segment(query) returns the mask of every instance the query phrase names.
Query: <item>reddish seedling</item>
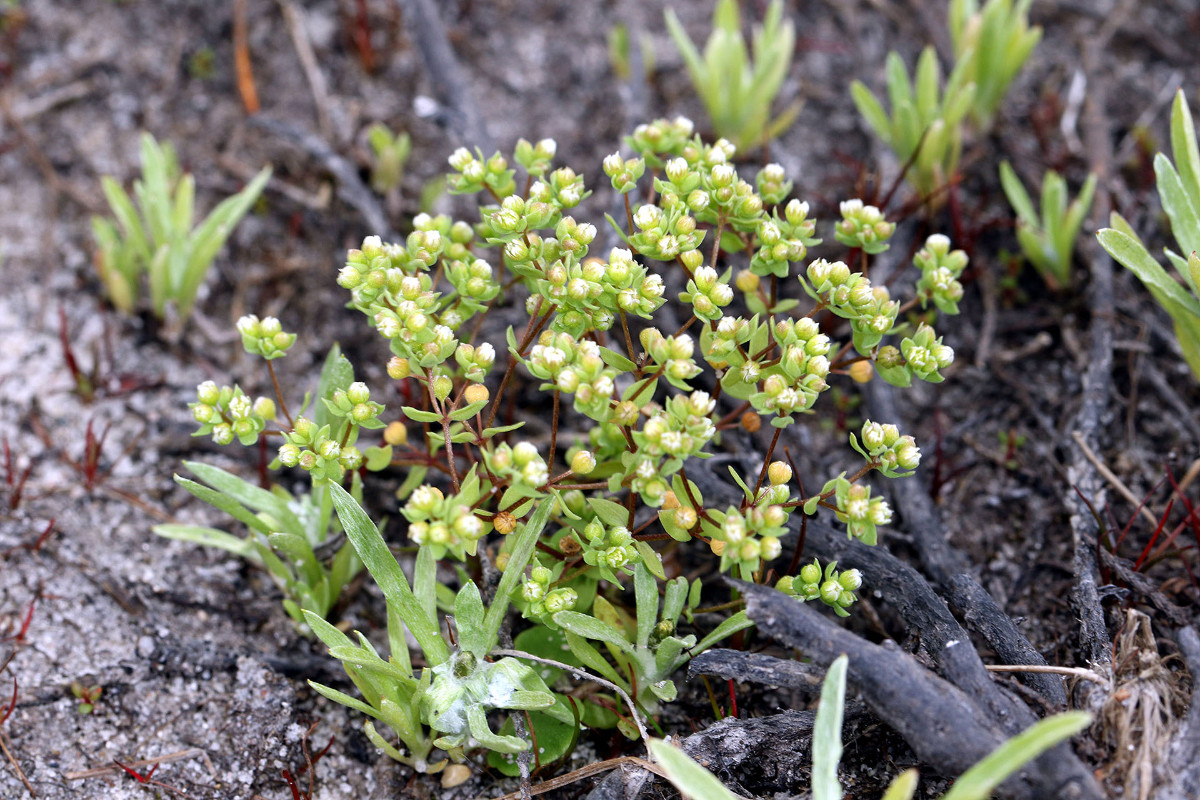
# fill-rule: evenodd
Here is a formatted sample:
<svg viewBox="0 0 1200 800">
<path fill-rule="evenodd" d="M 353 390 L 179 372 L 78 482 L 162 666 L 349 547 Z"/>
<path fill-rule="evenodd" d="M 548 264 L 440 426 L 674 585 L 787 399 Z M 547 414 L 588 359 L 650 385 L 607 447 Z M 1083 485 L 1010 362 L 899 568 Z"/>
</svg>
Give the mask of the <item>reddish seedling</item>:
<svg viewBox="0 0 1200 800">
<path fill-rule="evenodd" d="M 37 601 L 42 597 L 42 588 L 39 586 L 38 590 L 30 601 L 22 620 L 21 624 L 16 633 L 11 636 L 5 636 L 0 641 L 9 641 L 19 644 L 24 642 L 27 634 L 32 622 Z"/>
<path fill-rule="evenodd" d="M 11 765 L 14 771 L 29 793 L 31 797 L 37 797 L 35 792 L 14 755 L 4 726 L 15 710 L 18 694 L 18 681 L 14 674 L 12 695 L 7 705 L 0 714 L 0 748 Z M 13 657 L 11 654 L 0 667 L 0 674 L 7 668 Z"/>
<path fill-rule="evenodd" d="M 55 520 L 53 517 L 48 523 L 44 529 L 33 542 L 27 542 L 15 545 L 3 551 L 0 556 L 6 557 L 17 550 L 27 550 L 31 552 L 40 552 L 42 548 L 48 540 L 50 536 L 55 530 Z"/>
<path fill-rule="evenodd" d="M 5 473 L 5 485 L 7 490 L 9 509 L 15 511 L 19 506 L 21 502 L 25 485 L 32 471 L 33 465 L 31 463 L 18 473 L 15 466 L 11 448 L 8 439 L 3 440 L 3 458 Z"/>
<path fill-rule="evenodd" d="M 90 403 L 98 396 L 114 397 L 162 384 L 160 379 L 150 379 L 134 374 L 113 372 L 106 366 L 114 363 L 107 317 L 103 317 L 104 333 L 101 340 L 103 346 L 92 346 L 92 366 L 85 370 L 74 350 L 64 309 L 59 307 L 59 338 L 65 367 L 73 382 L 73 392 L 85 403 Z"/>
<path fill-rule="evenodd" d="M 1149 540 L 1141 550 L 1133 566 L 1135 571 L 1144 571 L 1152 565 L 1169 556 L 1178 556 L 1194 588 L 1200 588 L 1184 554 L 1196 546 L 1171 549 L 1178 537 L 1189 528 L 1200 544 L 1200 519 L 1193 504 L 1180 489 L 1171 472 L 1168 468 L 1164 477 L 1141 498 L 1114 541 L 1109 531 L 1116 527 L 1111 508 L 1105 507 L 1112 526 L 1103 526 L 1097 546 L 1103 546 L 1106 540 L 1109 551 L 1116 554 L 1151 498 L 1165 483 L 1170 482 L 1175 497 L 1169 500 L 1163 513 L 1157 517 L 1157 522 Z M 1170 521 L 1177 499 L 1186 511 L 1186 517 L 1171 528 Z"/>
<path fill-rule="evenodd" d="M 85 431 L 84 453 L 81 461 L 75 461 L 67 457 L 70 464 L 85 478 L 85 486 L 90 492 L 108 474 L 109 470 L 100 470 L 100 464 L 103 446 L 111 426 L 106 425 L 103 431 L 97 436 L 94 429 L 93 420 L 89 419 Z"/>
<path fill-rule="evenodd" d="M 308 745 L 309 738 L 319 723 L 314 722 L 304 734 L 301 741 L 302 752 L 305 760 L 304 766 L 300 767 L 295 774 L 286 768 L 282 770 L 282 775 L 290 790 L 293 800 L 312 800 L 314 790 L 315 772 L 315 764 L 328 753 L 334 742 L 334 738 L 332 734 L 326 745 L 314 755 L 310 751 Z M 307 787 L 302 791 L 296 779 L 307 772 L 308 774 Z"/>
<path fill-rule="evenodd" d="M 94 356 L 91 370 L 87 372 L 82 370 L 76 357 L 70 339 L 65 310 L 60 306 L 58 310 L 59 324 L 59 336 L 65 366 L 72 379 L 74 386 L 73 391 L 85 403 L 90 403 L 95 399 L 97 376 L 99 369 L 98 363 L 99 359 Z"/>
<path fill-rule="evenodd" d="M 368 10 L 367 0 L 355 0 L 355 6 L 353 16 L 348 22 L 350 38 L 364 70 L 369 74 L 374 73 L 377 65 L 375 53 L 371 41 L 371 27 Z"/>
<path fill-rule="evenodd" d="M 71 683 L 71 691 L 73 695 L 79 702 L 77 707 L 77 711 L 82 714 L 89 714 L 93 712 L 98 704 L 99 699 L 103 692 L 103 687 L 98 685 L 85 686 L 81 683 L 77 681 Z"/>
<path fill-rule="evenodd" d="M 112 763 L 119 767 L 128 775 L 133 778 L 140 784 L 159 787 L 180 796 L 186 796 L 186 793 L 175 787 L 157 780 L 153 780 L 153 776 L 159 767 L 160 763 L 155 763 L 144 775 L 132 768 L 115 759 Z"/>
</svg>

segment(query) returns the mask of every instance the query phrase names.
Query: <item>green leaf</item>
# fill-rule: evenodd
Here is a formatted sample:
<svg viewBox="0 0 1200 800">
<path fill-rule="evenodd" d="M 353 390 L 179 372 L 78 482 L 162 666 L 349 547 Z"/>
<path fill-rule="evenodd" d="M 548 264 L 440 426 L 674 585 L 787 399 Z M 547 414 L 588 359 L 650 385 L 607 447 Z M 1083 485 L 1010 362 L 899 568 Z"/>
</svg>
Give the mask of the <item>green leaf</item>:
<svg viewBox="0 0 1200 800">
<path fill-rule="evenodd" d="M 691 648 L 689 653 L 682 655 L 678 664 L 673 668 L 677 668 L 687 659 L 705 651 L 717 643 L 737 632 L 754 626 L 753 622 L 748 617 L 745 611 L 739 611 L 723 621 L 711 632 L 700 640 L 695 646 Z"/>
<path fill-rule="evenodd" d="M 1183 186 L 1187 192 L 1194 207 L 1200 208 L 1200 149 L 1198 149 L 1193 119 L 1183 90 L 1179 89 L 1176 93 L 1172 109 L 1170 134 L 1175 165 L 1178 171 Z M 1199 248 L 1189 247 L 1181 241 L 1181 246 L 1186 250 L 1194 250 Z"/>
<path fill-rule="evenodd" d="M 519 429 L 525 425 L 524 421 L 509 425 L 486 428 L 481 433 L 481 437 L 486 440 L 491 438 L 498 434 L 508 432 Z"/>
<path fill-rule="evenodd" d="M 609 527 L 623 526 L 629 521 L 628 510 L 617 502 L 604 498 L 593 497 L 588 499 L 588 504 L 602 522 Z"/>
<path fill-rule="evenodd" d="M 336 390 L 346 390 L 354 381 L 353 365 L 342 355 L 339 345 L 335 343 L 330 349 L 324 362 L 320 375 L 316 394 L 317 398 L 330 399 Z M 318 428 L 335 424 L 338 420 L 330 415 L 324 403 L 318 402 L 314 408 L 313 421 Z"/>
<path fill-rule="evenodd" d="M 672 784 L 686 797 L 696 800 L 739 800 L 738 796 L 725 787 L 717 777 L 689 757 L 680 749 L 662 740 L 652 739 L 649 743 L 650 753 L 663 770 Z"/>
<path fill-rule="evenodd" d="M 1109 228 L 1098 231 L 1097 236 L 1105 250 L 1115 259 L 1134 273 L 1175 320 L 1185 313 L 1200 318 L 1200 302 L 1190 295 L 1153 259 L 1140 242 L 1117 230 Z"/>
<path fill-rule="evenodd" d="M 909 769 L 894 778 L 883 796 L 881 800 L 912 800 L 918 784 L 918 771 L 914 769 Z"/>
<path fill-rule="evenodd" d="M 605 642 L 615 646 L 632 657 L 634 654 L 634 649 L 623 633 L 612 625 L 589 615 L 573 611 L 562 611 L 553 615 L 553 621 L 568 632 L 587 639 Z"/>
<path fill-rule="evenodd" d="M 408 406 L 403 406 L 402 410 L 405 415 L 416 422 L 427 423 L 436 423 L 441 421 L 442 417 L 437 413 L 429 411 L 424 411 Z"/>
<path fill-rule="evenodd" d="M 286 530 L 299 531 L 304 530 L 302 523 L 288 507 L 288 501 L 273 493 L 262 489 L 222 469 L 199 462 L 185 461 L 182 465 L 216 490 L 249 508 L 271 514 Z"/>
<path fill-rule="evenodd" d="M 648 542 L 641 540 L 635 540 L 635 547 L 642 558 L 642 562 L 653 576 L 661 580 L 666 580 L 666 575 L 661 558 Z"/>
<path fill-rule="evenodd" d="M 518 581 L 522 579 L 524 570 L 531 558 L 539 538 L 547 523 L 556 503 L 554 499 L 549 498 L 541 500 L 532 517 L 514 534 L 508 534 L 517 537 L 511 550 L 509 560 L 496 591 L 494 600 L 486 615 L 484 629 L 489 650 L 494 646 L 504 617 L 508 610 L 510 596 Z"/>
<path fill-rule="evenodd" d="M 364 462 L 365 466 L 368 471 L 377 472 L 387 468 L 391 463 L 393 449 L 391 445 L 367 447 L 363 450 Z"/>
<path fill-rule="evenodd" d="M 270 532 L 270 526 L 235 500 L 211 488 L 175 474 L 174 479 L 176 483 L 201 500 L 227 513 L 245 524 L 252 529 L 265 534 Z"/>
<path fill-rule="evenodd" d="M 1031 224 L 1037 224 L 1037 218 L 1032 201 L 1022 182 L 1007 161 L 1003 161 L 999 168 L 1001 184 L 1005 194 L 1010 204 L 1017 213 L 1018 217 Z"/>
<path fill-rule="evenodd" d="M 252 542 L 232 535 L 223 531 L 201 526 L 177 524 L 160 524 L 151 528 L 154 533 L 165 538 L 179 540 L 226 550 L 250 561 L 259 562 L 260 558 Z"/>
<path fill-rule="evenodd" d="M 492 643 L 486 639 L 487 633 L 484 625 L 485 613 L 479 591 L 473 581 L 467 581 L 460 590 L 456 598 L 454 613 L 460 647 L 481 659 L 485 658 L 491 648 Z"/>
<path fill-rule="evenodd" d="M 812 742 L 813 762 L 811 787 L 814 800 L 841 800 L 843 792 L 837 774 L 842 752 L 842 742 L 841 735 L 843 718 L 846 676 L 848 660 L 844 653 L 832 662 L 823 681 L 819 707 L 817 711 Z"/>
<path fill-rule="evenodd" d="M 1028 763 L 1055 746 L 1087 728 L 1093 719 L 1090 714 L 1080 711 L 1071 711 L 1045 718 L 1004 743 L 961 776 L 941 800 L 986 800 L 1001 783 Z"/>
<path fill-rule="evenodd" d="M 632 372 L 636 370 L 636 364 L 631 360 L 625 356 L 607 347 L 600 347 L 600 353 L 601 357 L 605 364 L 614 368 L 621 372 Z"/>
<path fill-rule="evenodd" d="M 880 139 L 888 143 L 892 143 L 891 121 L 882 105 L 875 95 L 860 81 L 856 80 L 851 83 L 851 96 L 860 114 Z"/>
<path fill-rule="evenodd" d="M 384 541 L 378 529 L 355 500 L 338 484 L 330 484 L 334 504 L 341 524 L 360 558 L 379 586 L 390 606 L 394 605 L 423 651 L 431 666 L 437 666 L 449 658 L 449 649 L 441 637 L 437 626 L 429 621 L 409 586 L 396 560 Z"/>
<path fill-rule="evenodd" d="M 451 420 L 461 422 L 469 419 L 480 411 L 487 404 L 487 400 L 481 400 L 451 412 L 449 416 Z"/>
<path fill-rule="evenodd" d="M 636 609 L 636 645 L 643 648 L 648 646 L 650 635 L 658 620 L 658 611 L 659 601 L 657 580 L 644 563 L 638 563 L 634 569 L 634 582 Z"/>
</svg>

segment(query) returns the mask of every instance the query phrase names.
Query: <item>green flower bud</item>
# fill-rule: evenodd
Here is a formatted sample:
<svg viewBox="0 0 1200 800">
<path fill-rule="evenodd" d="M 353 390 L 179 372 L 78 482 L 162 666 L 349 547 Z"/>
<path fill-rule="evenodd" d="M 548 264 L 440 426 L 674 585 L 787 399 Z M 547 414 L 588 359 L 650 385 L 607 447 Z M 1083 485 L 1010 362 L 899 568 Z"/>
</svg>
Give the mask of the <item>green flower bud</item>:
<svg viewBox="0 0 1200 800">
<path fill-rule="evenodd" d="M 837 603 L 844 589 L 838 581 L 831 579 L 822 583 L 820 587 L 820 596 L 822 601 L 828 604 L 832 605 Z"/>
<path fill-rule="evenodd" d="M 841 586 L 848 591 L 853 591 L 859 589 L 862 584 L 862 577 L 860 571 L 856 569 L 851 569 L 842 572 L 838 579 Z"/>
<path fill-rule="evenodd" d="M 197 386 L 197 396 L 198 402 L 209 406 L 216 405 L 220 399 L 220 390 L 216 383 L 212 381 L 206 381 Z"/>
<path fill-rule="evenodd" d="M 288 467 L 295 467 L 299 462 L 301 451 L 295 444 L 285 443 L 279 449 L 278 455 L 281 465 Z"/>
<path fill-rule="evenodd" d="M 589 475 L 595 468 L 597 463 L 594 455 L 591 451 L 585 450 L 581 450 L 573 456 L 570 464 L 572 472 L 578 475 Z"/>
</svg>

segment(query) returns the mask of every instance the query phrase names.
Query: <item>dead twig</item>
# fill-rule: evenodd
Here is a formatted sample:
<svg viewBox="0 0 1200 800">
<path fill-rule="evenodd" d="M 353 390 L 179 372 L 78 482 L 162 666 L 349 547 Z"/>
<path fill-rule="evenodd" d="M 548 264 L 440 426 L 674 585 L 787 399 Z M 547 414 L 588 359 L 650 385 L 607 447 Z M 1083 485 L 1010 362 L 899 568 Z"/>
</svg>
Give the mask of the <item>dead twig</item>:
<svg viewBox="0 0 1200 800">
<path fill-rule="evenodd" d="M 246 0 L 233 0 L 233 39 L 237 88 L 245 110 L 251 115 L 259 113 L 260 106 L 256 89 L 250 57 Z"/>
<path fill-rule="evenodd" d="M 324 138 L 333 139 L 333 133 L 328 112 L 330 100 L 324 75 L 319 68 L 305 25 L 303 10 L 290 0 L 277 0 L 291 39 L 307 81 L 313 98 L 317 119 L 318 129 Z"/>
<path fill-rule="evenodd" d="M 587 765 L 564 775 L 542 782 L 530 788 L 530 795 L 535 796 L 564 787 L 601 773 L 626 765 L 639 767 L 662 777 L 666 777 L 662 769 L 655 764 L 639 757 L 623 756 Z M 522 796 L 520 791 L 504 795 L 493 800 L 517 800 Z"/>
<path fill-rule="evenodd" d="M 203 761 L 210 774 L 216 776 L 216 771 L 205 750 L 198 748 L 184 750 L 152 758 L 121 763 L 126 767 L 137 769 L 141 767 L 174 762 L 190 758 L 197 757 Z M 69 781 L 81 780 L 91 778 L 119 774 L 124 770 L 114 762 L 105 766 L 79 771 L 64 773 L 63 778 Z"/>
<path fill-rule="evenodd" d="M 1153 514 L 1145 505 L 1098 457 L 1088 444 L 1079 430 L 1072 432 L 1072 438 L 1080 448 L 1085 458 L 1094 466 L 1096 470 L 1116 491 L 1137 508 L 1143 517 L 1152 526 L 1158 526 L 1158 521 Z"/>
</svg>

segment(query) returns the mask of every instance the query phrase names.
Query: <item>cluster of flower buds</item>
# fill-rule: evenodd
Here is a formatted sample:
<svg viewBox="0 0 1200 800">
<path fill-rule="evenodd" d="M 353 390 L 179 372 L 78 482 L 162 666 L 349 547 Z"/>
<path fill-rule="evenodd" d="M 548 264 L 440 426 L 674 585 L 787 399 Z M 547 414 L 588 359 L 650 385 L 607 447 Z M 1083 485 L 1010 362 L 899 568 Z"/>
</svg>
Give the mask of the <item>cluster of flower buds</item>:
<svg viewBox="0 0 1200 800">
<path fill-rule="evenodd" d="M 710 213 L 715 217 L 720 214 L 735 222 L 744 225 L 755 224 L 764 207 L 763 201 L 750 184 L 739 178 L 736 168 L 730 163 L 719 163 L 709 171 L 707 184 L 712 201 Z M 725 140 L 719 140 L 714 149 Z M 726 142 L 729 148 L 734 147 Z"/>
<path fill-rule="evenodd" d="M 630 453 L 624 460 L 627 464 L 626 477 L 630 478 L 630 489 L 639 495 L 643 503 L 654 508 L 661 507 L 671 494 L 670 487 L 663 475 L 660 457 L 654 457 L 644 452 Z M 613 476 L 612 483 L 614 488 L 619 485 L 621 475 Z"/>
<path fill-rule="evenodd" d="M 484 451 L 485 460 L 490 471 L 499 478 L 507 478 L 535 489 L 545 486 L 549 479 L 548 465 L 532 443 L 521 442 L 514 446 L 502 443 L 489 450 Z"/>
<path fill-rule="evenodd" d="M 900 435 L 898 428 L 893 424 L 883 424 L 868 420 L 862 425 L 861 436 L 861 445 L 853 433 L 849 434 L 852 447 L 880 470 L 887 478 L 910 476 L 919 464 L 921 455 L 913 437 L 909 435 Z"/>
<path fill-rule="evenodd" d="M 626 137 L 626 144 L 641 155 L 652 169 L 661 169 L 665 162 L 660 156 L 674 156 L 683 155 L 688 146 L 692 144 L 694 125 L 690 119 L 680 116 L 671 120 L 659 119 L 650 123 L 638 125 L 631 136 Z"/>
<path fill-rule="evenodd" d="M 806 291 L 823 302 L 836 315 L 850 320 L 855 348 L 862 355 L 867 356 L 894 327 L 901 305 L 892 299 L 885 286 L 872 286 L 871 281 L 860 273 L 852 273 L 847 265 L 840 261 L 831 263 L 819 258 L 807 267 L 808 282 L 804 283 Z"/>
<path fill-rule="evenodd" d="M 329 398 L 321 398 L 324 404 L 332 416 L 348 419 L 352 424 L 368 429 L 384 428 L 384 424 L 378 418 L 380 413 L 384 410 L 384 406 L 370 399 L 370 390 L 364 382 L 353 382 L 346 390 L 336 389 Z"/>
<path fill-rule="evenodd" d="M 464 502 L 464 498 L 454 495 L 447 497 L 437 488 L 429 485 L 422 485 L 413 491 L 402 511 L 409 523 L 409 537 L 417 545 L 431 548 L 435 558 L 440 559 L 449 554 L 457 560 L 464 560 L 466 556 L 475 554 L 478 542 L 491 529 L 491 523 L 475 515 L 469 502 Z"/>
<path fill-rule="evenodd" d="M 541 178 L 549 168 L 557 150 L 557 144 L 555 140 L 550 138 L 543 139 L 534 144 L 523 138 L 519 138 L 514 150 L 514 160 L 530 174 L 537 178 Z"/>
<path fill-rule="evenodd" d="M 395 244 L 384 244 L 379 236 L 369 236 L 364 239 L 361 248 L 348 250 L 346 263 L 338 273 L 337 282 L 341 287 L 352 292 L 352 304 L 365 314 L 389 290 L 394 293 L 399 292 L 401 281 L 407 276 L 403 266 L 407 265 L 409 259 L 404 248 Z"/>
<path fill-rule="evenodd" d="M 647 273 L 646 269 L 634 259 L 631 250 L 615 247 L 610 253 L 608 263 L 605 267 L 605 307 L 646 318 L 650 317 L 665 301 L 663 296 L 665 288 L 661 276 Z"/>
<path fill-rule="evenodd" d="M 680 294 L 681 302 L 692 304 L 693 312 L 698 319 L 707 322 L 716 321 L 723 316 L 722 308 L 733 300 L 733 290 L 729 283 L 729 271 L 723 276 L 719 276 L 714 268 L 707 266 L 701 266 L 695 269 L 692 278 L 688 281 L 685 292 Z M 699 255 L 698 251 L 692 251 L 691 255 Z"/>
<path fill-rule="evenodd" d="M 740 367 L 746 360 L 739 351 L 739 346 L 748 342 L 753 332 L 750 322 L 742 317 L 725 316 L 718 323 L 715 330 L 706 326 L 702 332 L 701 342 L 705 359 L 716 369 L 723 369 L 730 366 Z M 757 370 L 753 378 L 744 382 L 752 383 L 758 380 Z"/>
<path fill-rule="evenodd" d="M 593 519 L 584 526 L 582 533 L 572 532 L 572 536 L 582 547 L 582 556 L 585 563 L 597 567 L 602 578 L 619 584 L 619 575 L 631 575 L 635 565 L 641 561 L 641 556 L 636 547 L 630 530 L 623 526 L 606 526 L 598 519 Z"/>
<path fill-rule="evenodd" d="M 477 346 L 466 343 L 459 344 L 455 351 L 455 359 L 462 370 L 466 380 L 475 383 L 482 383 L 494 364 L 496 355 L 495 348 L 489 343 L 485 342 Z"/>
<path fill-rule="evenodd" d="M 683 203 L 662 206 L 648 203 L 639 207 L 633 218 L 635 231 L 629 238 L 630 244 L 639 252 L 658 261 L 672 261 L 681 254 L 697 250 L 703 242 L 705 231 L 698 228 L 696 218 L 688 213 L 689 209 Z"/>
<path fill-rule="evenodd" d="M 943 313 L 958 314 L 958 302 L 963 294 L 963 288 L 958 279 L 968 263 L 968 257 L 963 250 L 952 250 L 949 238 L 941 234 L 934 234 L 927 238 L 924 246 L 914 257 L 914 263 L 923 273 L 915 286 L 924 308 L 930 301 Z"/>
<path fill-rule="evenodd" d="M 523 617 L 530 619 L 536 619 L 550 627 L 556 627 L 551 618 L 553 614 L 574 608 L 578 600 L 578 594 L 575 589 L 568 587 L 550 588 L 554 578 L 553 570 L 535 561 L 530 571 L 530 578 L 522 582 L 514 591 L 515 599 L 524 604 Z"/>
<path fill-rule="evenodd" d="M 503 198 L 500 205 L 484 221 L 484 237 L 491 243 L 501 243 L 511 241 L 530 231 L 548 228 L 554 225 L 560 217 L 560 210 L 553 203 L 512 194 Z M 543 182 L 541 187 L 547 187 Z"/>
<path fill-rule="evenodd" d="M 781 278 L 788 276 L 792 263 L 802 260 L 807 254 L 807 248 L 822 242 L 815 236 L 816 220 L 808 218 L 809 205 L 793 198 L 786 204 L 782 218 L 776 209 L 770 217 L 763 217 L 758 222 L 756 233 L 758 248 L 750 260 L 750 272 L 759 276 L 774 275 Z"/>
<path fill-rule="evenodd" d="M 668 399 L 664 409 L 650 417 L 639 431 L 634 432 L 633 437 L 638 449 L 653 457 L 664 456 L 682 461 L 703 451 L 716 432 L 711 416 L 715 408 L 715 402 L 706 391 L 696 391 L 687 396 L 675 395 Z"/>
<path fill-rule="evenodd" d="M 908 368 L 914 376 L 929 382 L 941 382 L 943 378 L 938 371 L 952 365 L 954 358 L 954 352 L 952 348 L 942 343 L 942 339 L 936 336 L 934 329 L 930 325 L 922 324 L 911 338 L 907 337 L 902 340 L 900 350 Z"/>
<path fill-rule="evenodd" d="M 758 172 L 755 182 L 756 190 L 767 205 L 776 205 L 782 203 L 789 195 L 793 186 L 792 181 L 788 180 L 784 169 L 779 163 L 769 163 Z"/>
<path fill-rule="evenodd" d="M 672 386 L 684 391 L 691 391 L 687 381 L 699 375 L 703 371 L 694 359 L 695 342 L 687 333 L 664 337 L 657 328 L 645 328 L 640 335 L 640 340 L 643 348 L 655 366 Z"/>
<path fill-rule="evenodd" d="M 448 187 L 450 192 L 456 194 L 476 193 L 488 188 L 498 196 L 503 197 L 512 194 L 515 189 L 514 171 L 508 168 L 507 160 L 498 152 L 485 160 L 481 151 L 477 148 L 474 156 L 468 149 L 460 147 L 452 153 L 447 161 L 456 174 L 448 175 Z"/>
<path fill-rule="evenodd" d="M 613 188 L 619 193 L 624 194 L 633 190 L 644 173 L 646 164 L 645 160 L 641 158 L 625 159 L 618 153 L 612 153 L 604 158 L 603 169 L 606 175 L 610 178 Z"/>
<path fill-rule="evenodd" d="M 775 341 L 781 349 L 781 356 L 779 366 L 783 374 L 792 381 L 802 381 L 810 375 L 823 379 L 828 375 L 830 364 L 827 356 L 832 345 L 828 336 L 820 332 L 819 325 L 811 318 L 805 317 L 795 320 L 786 318 L 776 323 L 773 329 Z"/>
<path fill-rule="evenodd" d="M 590 340 L 577 341 L 567 333 L 544 332 L 524 363 L 533 375 L 565 393 L 574 395 L 575 409 L 596 421 L 606 421 L 611 414 L 610 403 L 615 387 L 616 370 L 604 364 L 598 344 Z"/>
<path fill-rule="evenodd" d="M 737 376 L 742 383 L 753 385 L 761 378 L 762 390 L 751 393 L 748 398 L 755 410 L 761 413 L 774 413 L 778 417 L 772 424 L 789 421 L 792 413 L 810 409 L 821 392 L 829 388 L 825 380 L 831 367 L 827 355 L 831 346 L 830 341 L 810 317 L 797 320 L 785 319 L 777 322 L 771 332 L 782 351 L 778 364 L 762 369 L 753 354 L 740 366 Z"/>
<path fill-rule="evenodd" d="M 785 462 L 777 460 L 769 464 L 767 473 L 768 485 L 761 488 L 755 498 L 755 507 L 765 504 L 783 505 L 790 500 L 790 489 L 788 485 L 793 475 L 792 468 Z"/>
<path fill-rule="evenodd" d="M 835 236 L 839 242 L 849 247 L 861 248 L 867 254 L 878 254 L 889 248 L 887 242 L 893 234 L 896 228 L 895 223 L 887 222 L 879 208 L 872 205 L 864 205 L 861 199 L 852 199 L 841 202 L 839 207 L 842 219 L 835 227 Z"/>
<path fill-rule="evenodd" d="M 214 381 L 206 381 L 197 386 L 197 402 L 189 404 L 194 420 L 201 426 L 193 436 L 211 435 L 214 442 L 220 445 L 230 444 L 235 438 L 244 446 L 256 443 L 267 421 L 275 419 L 276 405 L 270 398 L 260 397 L 252 401 L 238 386 L 219 386 Z"/>
<path fill-rule="evenodd" d="M 305 417 L 297 417 L 292 431 L 286 434 L 286 440 L 279 450 L 278 456 L 281 464 L 288 467 L 298 466 L 310 473 L 314 482 L 330 481 L 341 482 L 347 469 L 356 469 L 363 464 L 363 455 L 356 447 L 348 444 L 344 446 L 331 437 L 331 425 L 318 426 L 313 421 Z"/>
<path fill-rule="evenodd" d="M 732 506 L 728 507 L 720 524 L 714 533 L 710 545 L 715 553 L 721 556 L 720 570 L 724 572 L 736 566 L 744 579 L 759 568 L 762 561 L 768 561 L 778 557 L 783 550 L 779 537 L 784 533 L 788 517 L 788 511 L 780 505 L 771 504 L 765 507 L 753 507 L 743 512 Z"/>
<path fill-rule="evenodd" d="M 814 560 L 813 563 L 805 565 L 798 576 L 786 576 L 778 581 L 776 588 L 803 601 L 819 600 L 830 606 L 841 616 L 849 616 L 845 609 L 857 600 L 855 593 L 862 585 L 862 574 L 856 569 L 845 570 L 840 572 L 836 570 L 836 562 L 830 562 L 823 571 L 818 560 Z"/>
<path fill-rule="evenodd" d="M 389 341 L 392 352 L 416 365 L 427 369 L 442 364 L 457 348 L 458 342 L 451 328 L 436 321 L 437 294 L 421 289 L 422 281 L 416 277 L 410 276 L 405 279 L 399 301 L 392 307 L 376 306 L 373 310 L 373 322 L 379 334 Z"/>
<path fill-rule="evenodd" d="M 591 193 L 585 189 L 584 177 L 575 173 L 570 167 L 562 167 L 553 171 L 545 181 L 537 181 L 531 187 L 529 194 L 531 198 L 535 198 L 552 203 L 560 209 L 567 209 L 575 207 Z"/>
<path fill-rule="evenodd" d="M 243 346 L 246 352 L 270 360 L 283 357 L 296 341 L 296 334 L 284 332 L 278 319 L 269 316 L 261 320 L 256 315 L 248 315 L 240 318 L 235 325 L 241 336 Z"/>
<path fill-rule="evenodd" d="M 837 509 L 836 516 L 840 522 L 847 524 L 848 535 L 859 540 L 868 545 L 877 544 L 877 526 L 888 525 L 892 519 L 892 510 L 883 498 L 872 497 L 870 487 L 860 484 L 851 484 L 843 474 L 827 482 L 821 494 L 833 490 Z"/>
</svg>

